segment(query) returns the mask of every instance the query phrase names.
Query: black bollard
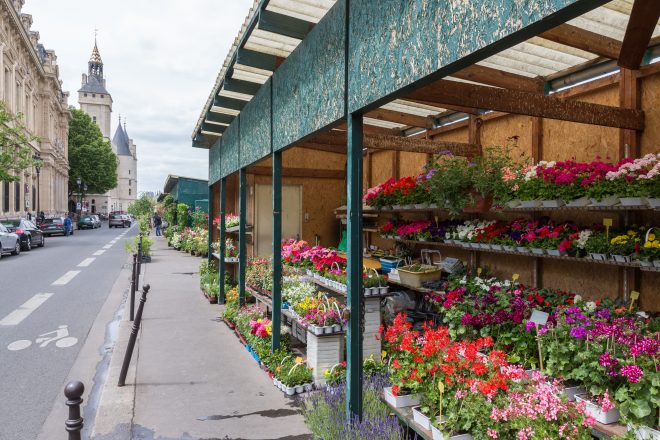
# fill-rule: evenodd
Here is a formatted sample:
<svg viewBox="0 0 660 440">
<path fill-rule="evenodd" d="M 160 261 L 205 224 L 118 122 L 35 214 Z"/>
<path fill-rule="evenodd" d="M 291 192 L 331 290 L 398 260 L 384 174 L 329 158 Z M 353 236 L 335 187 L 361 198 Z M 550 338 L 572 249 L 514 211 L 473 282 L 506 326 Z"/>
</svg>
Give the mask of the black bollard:
<svg viewBox="0 0 660 440">
<path fill-rule="evenodd" d="M 81 431 L 83 427 L 83 419 L 81 416 L 80 406 L 83 401 L 82 397 L 84 390 L 84 384 L 79 381 L 72 381 L 67 384 L 65 388 L 64 393 L 67 399 L 66 404 L 69 408 L 69 413 L 68 418 L 65 423 L 66 429 L 68 433 L 68 440 L 81 440 Z"/>
<path fill-rule="evenodd" d="M 135 298 L 136 286 L 138 285 L 137 272 L 137 254 L 133 254 L 133 259 L 132 272 L 131 281 L 130 304 L 130 321 L 134 321 L 134 310 Z"/>
<path fill-rule="evenodd" d="M 148 284 L 143 287 L 142 294 L 132 329 L 119 378 L 118 384 L 119 388 L 125 385 L 125 381 L 135 344 L 141 321 L 144 305 L 146 302 L 147 294 L 150 289 L 150 285 Z"/>
<path fill-rule="evenodd" d="M 138 280 L 141 274 L 142 253 L 142 235 L 140 232 L 139 236 L 138 251 L 138 255 L 137 260 L 138 258 L 137 269 L 137 277 L 136 277 Z"/>
</svg>

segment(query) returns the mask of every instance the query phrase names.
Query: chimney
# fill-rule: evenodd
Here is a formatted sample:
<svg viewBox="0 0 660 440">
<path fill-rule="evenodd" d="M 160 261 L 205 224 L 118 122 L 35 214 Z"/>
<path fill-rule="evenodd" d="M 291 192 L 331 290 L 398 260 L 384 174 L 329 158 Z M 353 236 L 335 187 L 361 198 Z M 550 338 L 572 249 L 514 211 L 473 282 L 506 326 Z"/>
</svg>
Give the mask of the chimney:
<svg viewBox="0 0 660 440">
<path fill-rule="evenodd" d="M 82 84 L 84 87 L 85 83 L 86 85 L 88 81 L 87 77 L 87 74 L 83 73 L 82 76 Z"/>
</svg>

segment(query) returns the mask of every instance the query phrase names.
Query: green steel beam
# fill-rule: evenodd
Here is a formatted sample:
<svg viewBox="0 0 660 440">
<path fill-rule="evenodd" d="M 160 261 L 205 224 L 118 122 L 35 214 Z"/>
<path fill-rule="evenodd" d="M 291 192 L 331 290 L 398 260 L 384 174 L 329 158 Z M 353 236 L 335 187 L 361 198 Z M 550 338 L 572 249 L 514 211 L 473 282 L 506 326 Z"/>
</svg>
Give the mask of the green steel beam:
<svg viewBox="0 0 660 440">
<path fill-rule="evenodd" d="M 279 151 L 272 154 L 272 193 L 273 215 L 272 232 L 273 254 L 273 260 L 272 313 L 272 351 L 280 348 L 281 315 L 281 297 L 282 275 L 281 245 L 282 235 L 282 153 Z"/>
<path fill-rule="evenodd" d="M 238 64 L 269 71 L 275 71 L 277 67 L 277 57 L 273 55 L 258 52 L 247 49 L 241 48 L 237 50 L 236 64 Z"/>
<path fill-rule="evenodd" d="M 216 134 L 221 135 L 226 130 L 227 126 L 209 123 L 207 122 L 203 122 L 201 126 L 201 130 L 207 132 L 218 133 Z"/>
<path fill-rule="evenodd" d="M 213 106 L 218 107 L 234 110 L 240 111 L 244 108 L 248 101 L 247 101 L 216 95 L 213 102 Z"/>
<path fill-rule="evenodd" d="M 247 264 L 246 221 L 247 223 L 247 195 L 246 168 L 241 168 L 239 172 L 239 222 L 239 278 L 238 282 L 239 294 L 239 305 L 242 307 L 245 303 L 245 288 Z"/>
<path fill-rule="evenodd" d="M 257 24 L 257 28 L 261 30 L 270 32 L 301 40 L 304 39 L 314 26 L 314 23 L 303 20 L 264 9 L 262 9 L 259 13 Z"/>
<path fill-rule="evenodd" d="M 226 193 L 227 179 L 223 177 L 220 181 L 220 211 L 219 215 L 220 219 L 219 230 L 219 239 L 220 243 L 219 256 L 219 289 L 218 304 L 225 304 L 225 300 L 226 296 L 224 280 L 225 280 L 225 274 L 226 266 L 224 257 L 225 253 L 225 245 L 226 235 L 225 231 L 226 225 L 225 221 L 226 209 Z"/>
<path fill-rule="evenodd" d="M 223 89 L 228 91 L 250 95 L 255 95 L 261 87 L 261 84 L 232 78 L 225 78 L 223 85 Z"/>
<path fill-rule="evenodd" d="M 209 196 L 208 194 L 208 222 L 207 226 L 208 234 L 207 262 L 210 264 L 212 262 L 213 256 L 212 254 L 213 250 L 212 246 L 213 242 L 213 196 L 213 188 L 211 184 L 208 187 Z"/>
<path fill-rule="evenodd" d="M 192 147 L 197 148 L 209 149 L 213 146 L 208 136 L 205 135 L 201 133 L 198 133 L 194 138 L 192 142 Z"/>
<path fill-rule="evenodd" d="M 210 111 L 205 114 L 205 121 L 208 122 L 231 124 L 236 117 L 236 116 L 223 113 L 219 113 Z"/>
<path fill-rule="evenodd" d="M 347 352 L 347 420 L 352 420 L 354 416 L 361 419 L 363 405 L 362 380 L 363 358 L 363 334 L 362 323 L 364 311 L 363 307 L 363 289 L 362 274 L 363 270 L 362 207 L 362 173 L 363 127 L 362 114 L 348 114 L 347 119 L 348 152 L 347 161 L 347 235 L 348 239 L 347 252 L 348 256 L 347 267 L 347 303 L 350 309 L 350 317 L 346 342 Z"/>
</svg>

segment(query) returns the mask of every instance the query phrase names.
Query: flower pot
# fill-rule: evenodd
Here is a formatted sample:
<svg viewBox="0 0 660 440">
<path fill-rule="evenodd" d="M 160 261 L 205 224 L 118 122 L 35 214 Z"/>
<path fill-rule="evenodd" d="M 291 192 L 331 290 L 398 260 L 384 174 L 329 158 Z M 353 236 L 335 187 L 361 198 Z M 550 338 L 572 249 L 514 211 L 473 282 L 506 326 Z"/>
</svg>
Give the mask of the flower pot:
<svg viewBox="0 0 660 440">
<path fill-rule="evenodd" d="M 593 253 L 589 253 L 589 254 L 593 260 L 600 261 L 606 261 L 607 259 L 607 254 Z"/>
<path fill-rule="evenodd" d="M 655 209 L 660 209 L 660 198 L 647 198 L 647 203 L 650 208 Z"/>
<path fill-rule="evenodd" d="M 383 295 L 388 293 L 389 287 L 387 286 L 382 286 L 380 287 L 379 288 L 379 294 Z"/>
<path fill-rule="evenodd" d="M 660 260 L 654 260 L 653 262 L 653 266 L 656 268 L 660 268 Z"/>
<path fill-rule="evenodd" d="M 370 294 L 373 295 L 378 295 L 379 291 L 379 287 L 371 287 L 370 290 Z"/>
<path fill-rule="evenodd" d="M 474 200 L 474 204 L 464 207 L 463 212 L 470 213 L 483 213 L 487 212 L 491 209 L 493 198 L 492 193 L 485 197 L 474 190 L 470 192 Z"/>
<path fill-rule="evenodd" d="M 324 328 L 319 326 L 314 325 L 310 325 L 310 328 L 313 334 L 318 336 L 324 334 Z"/>
<path fill-rule="evenodd" d="M 304 390 L 304 386 L 302 385 L 299 385 L 295 386 L 295 393 L 298 394 L 302 393 Z"/>
<path fill-rule="evenodd" d="M 408 205 L 403 205 L 402 204 L 401 209 L 408 210 L 414 210 L 416 205 L 412 204 L 406 204 Z"/>
<path fill-rule="evenodd" d="M 583 394 L 586 392 L 584 388 L 579 386 L 571 386 L 573 387 L 568 387 L 564 388 L 563 393 L 567 398 L 570 401 L 575 401 L 575 396 L 578 394 Z"/>
<path fill-rule="evenodd" d="M 384 390 L 384 397 L 386 402 L 395 408 L 399 408 L 419 405 L 421 397 L 419 394 L 405 395 L 400 395 L 394 396 L 392 393 L 392 388 L 387 386 Z"/>
<path fill-rule="evenodd" d="M 630 206 L 635 207 L 646 206 L 647 204 L 646 198 L 642 197 L 621 197 L 620 199 L 619 197 L 620 204 L 623 206 Z"/>
<path fill-rule="evenodd" d="M 591 203 L 591 206 L 598 207 L 605 207 L 612 206 L 619 202 L 619 198 L 616 196 L 608 196 L 610 197 L 606 197 L 599 201 L 599 200 L 592 198 L 590 199 Z"/>
<path fill-rule="evenodd" d="M 475 249 L 480 249 L 480 245 L 481 244 L 477 243 L 470 242 L 469 244 L 470 248 Z"/>
<path fill-rule="evenodd" d="M 531 248 L 531 252 L 536 255 L 544 255 L 545 253 L 545 249 L 541 248 L 533 248 L 535 247 Z"/>
<path fill-rule="evenodd" d="M 491 244 L 487 243 L 480 243 L 480 247 L 481 249 L 490 250 L 491 248 Z"/>
<path fill-rule="evenodd" d="M 332 334 L 333 332 L 333 326 L 331 325 L 329 326 L 324 326 L 322 327 L 323 331 L 323 334 Z"/>
<path fill-rule="evenodd" d="M 571 201 L 566 204 L 567 207 L 583 207 L 588 206 L 591 202 L 591 200 L 587 197 L 582 197 Z"/>
<path fill-rule="evenodd" d="M 402 209 L 402 205 L 392 205 L 391 208 L 393 210 L 400 210 Z"/>
<path fill-rule="evenodd" d="M 428 206 L 430 206 L 426 203 L 422 203 L 424 204 L 415 204 L 414 207 L 415 209 L 420 210 L 428 209 Z"/>
<path fill-rule="evenodd" d="M 433 424 L 431 424 L 431 428 L 432 436 L 433 440 L 473 440 L 473 437 L 469 434 L 461 434 L 446 436 Z"/>
<path fill-rule="evenodd" d="M 512 252 L 516 251 L 516 247 L 514 246 L 506 245 L 502 245 L 503 250 L 510 252 Z"/>
<path fill-rule="evenodd" d="M 652 261 L 638 260 L 637 261 L 641 268 L 642 267 L 653 267 L 653 263 Z"/>
<path fill-rule="evenodd" d="M 610 424 L 615 423 L 619 420 L 620 416 L 619 409 L 613 408 L 606 412 L 596 403 L 588 400 L 584 394 L 577 394 L 574 399 L 578 402 L 585 402 L 585 413 L 593 418 L 600 423 L 605 424 Z"/>
<path fill-rule="evenodd" d="M 333 333 L 337 333 L 341 331 L 342 327 L 340 324 L 334 324 L 332 327 L 332 331 Z"/>
<path fill-rule="evenodd" d="M 629 423 L 627 426 L 629 430 L 633 431 L 636 439 L 639 440 L 660 440 L 660 431 L 646 426 L 639 426 L 635 427 L 635 426 Z"/>
<path fill-rule="evenodd" d="M 291 387 L 287 386 L 286 385 L 285 390 L 286 395 L 291 396 L 292 396 L 296 393 L 295 388 L 296 387 Z"/>
<path fill-rule="evenodd" d="M 529 253 L 530 251 L 530 249 L 524 246 L 517 246 L 516 249 L 518 252 L 523 253 Z"/>
<path fill-rule="evenodd" d="M 520 201 L 520 207 L 523 208 L 536 208 L 540 206 L 541 202 L 538 200 L 528 200 L 524 201 Z"/>
<path fill-rule="evenodd" d="M 273 378 L 273 385 L 276 387 L 278 387 L 278 382 L 279 382 L 277 378 Z"/>
<path fill-rule="evenodd" d="M 541 205 L 545 208 L 557 208 L 561 207 L 565 205 L 565 202 L 562 200 L 557 199 L 553 200 L 543 200 Z"/>
<path fill-rule="evenodd" d="M 490 244 L 491 249 L 494 250 L 498 251 L 502 251 L 503 249 L 502 245 L 498 244 Z"/>
<path fill-rule="evenodd" d="M 307 383 L 303 385 L 304 389 L 305 392 L 309 392 L 313 390 L 313 384 L 311 383 Z"/>
<path fill-rule="evenodd" d="M 616 262 L 623 263 L 627 263 L 631 262 L 632 258 L 631 256 L 617 255 L 612 255 L 612 259 Z"/>
<path fill-rule="evenodd" d="M 370 296 L 371 292 L 371 289 L 367 287 L 366 286 L 363 290 L 364 295 L 366 296 Z"/>
<path fill-rule="evenodd" d="M 513 209 L 519 207 L 521 203 L 519 200 L 513 200 L 506 202 L 506 207 L 510 209 Z"/>
<path fill-rule="evenodd" d="M 420 406 L 416 406 L 412 408 L 413 420 L 422 427 L 427 430 L 431 430 L 431 426 L 430 421 L 428 416 L 421 412 L 421 408 Z"/>
<path fill-rule="evenodd" d="M 438 209 L 438 205 L 435 203 L 430 203 L 432 204 L 428 204 L 428 209 Z"/>
<path fill-rule="evenodd" d="M 561 256 L 565 254 L 565 252 L 563 252 L 557 249 L 547 249 L 547 254 L 553 256 Z"/>
</svg>

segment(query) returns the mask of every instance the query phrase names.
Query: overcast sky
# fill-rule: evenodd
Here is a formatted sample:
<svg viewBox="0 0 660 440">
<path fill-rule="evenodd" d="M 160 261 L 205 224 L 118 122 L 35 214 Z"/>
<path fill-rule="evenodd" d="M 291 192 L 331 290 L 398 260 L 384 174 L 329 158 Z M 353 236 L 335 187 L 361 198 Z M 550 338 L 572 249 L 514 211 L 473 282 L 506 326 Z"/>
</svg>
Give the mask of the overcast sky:
<svg viewBox="0 0 660 440">
<path fill-rule="evenodd" d="M 56 51 L 64 90 L 71 93 L 69 104 L 78 107 L 77 92 L 81 84 L 81 74 L 87 71 L 87 65 L 94 43 L 94 29 L 98 28 L 98 46 L 103 61 L 108 90 L 113 97 L 112 135 L 117 125 L 119 113 L 127 120 L 127 131 L 137 144 L 138 164 L 138 191 L 161 191 L 167 175 L 172 174 L 206 179 L 208 174 L 208 151 L 191 147 L 191 133 L 223 62 L 253 2 L 248 0 L 28 0 L 22 12 L 33 14 L 33 30 L 37 30 L 45 47 Z"/>
</svg>

